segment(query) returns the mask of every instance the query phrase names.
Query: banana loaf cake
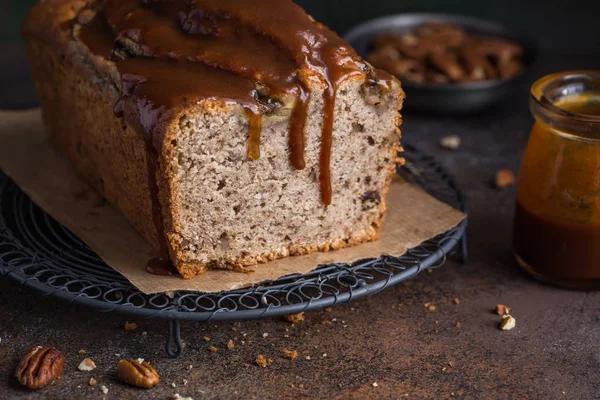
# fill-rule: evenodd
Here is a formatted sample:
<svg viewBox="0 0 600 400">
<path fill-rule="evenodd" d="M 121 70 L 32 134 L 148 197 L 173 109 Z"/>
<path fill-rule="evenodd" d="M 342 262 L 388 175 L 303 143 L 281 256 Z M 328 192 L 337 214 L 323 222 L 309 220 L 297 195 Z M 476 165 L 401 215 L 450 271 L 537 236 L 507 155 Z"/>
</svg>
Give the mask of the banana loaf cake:
<svg viewBox="0 0 600 400">
<path fill-rule="evenodd" d="M 398 160 L 400 111 L 404 96 L 398 80 L 363 61 L 349 45 L 290 0 L 44 0 L 31 8 L 22 29 L 49 141 L 71 161 L 92 186 L 127 217 L 143 237 L 170 259 L 183 277 L 190 278 L 212 268 L 246 270 L 248 266 L 286 256 L 336 249 L 377 239 L 386 208 L 386 195 Z"/>
</svg>

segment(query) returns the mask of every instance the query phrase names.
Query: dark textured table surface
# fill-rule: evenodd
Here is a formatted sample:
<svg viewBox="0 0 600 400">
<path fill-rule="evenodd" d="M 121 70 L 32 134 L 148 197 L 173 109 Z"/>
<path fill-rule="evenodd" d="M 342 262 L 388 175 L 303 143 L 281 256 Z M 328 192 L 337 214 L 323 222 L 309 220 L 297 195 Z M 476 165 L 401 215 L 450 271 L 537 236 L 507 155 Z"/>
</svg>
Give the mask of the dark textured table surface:
<svg viewBox="0 0 600 400">
<path fill-rule="evenodd" d="M 557 289 L 532 281 L 517 268 L 511 256 L 511 235 L 515 188 L 497 190 L 490 183 L 499 168 L 509 168 L 516 173 L 532 120 L 527 107 L 528 83 L 508 102 L 486 113 L 465 118 L 434 117 L 405 112 L 404 137 L 438 158 L 456 177 L 470 201 L 469 245 L 471 261 L 464 266 L 450 260 L 444 267 L 370 297 L 324 311 L 307 313 L 305 321 L 294 326 L 277 318 L 247 322 L 187 323 L 182 326 L 186 353 L 179 359 L 169 359 L 164 352 L 166 325 L 160 321 L 136 320 L 137 331 L 125 331 L 126 318 L 116 314 L 102 314 L 35 295 L 0 277 L 0 398 L 79 399 L 167 399 L 177 393 L 199 399 L 361 398 L 417 398 L 600 399 L 600 294 Z M 52 345 L 61 350 L 66 358 L 65 373 L 56 383 L 34 393 L 21 388 L 13 377 L 15 365 L 28 347 L 39 344 Z M 1 107 L 22 107 L 35 103 L 20 48 L 14 48 L 2 62 Z M 116 366 L 119 358 L 140 358 L 150 361 L 161 375 L 160 385 L 148 391 L 126 387 L 116 379 Z M 600 57 L 542 57 L 532 77 L 559 70 L 600 67 Z M 518 325 L 511 331 L 498 330 L 499 317 L 492 312 L 497 302 L 511 306 Z M 458 134 L 464 143 L 455 153 L 438 147 L 439 138 L 449 134 Z M 76 367 L 85 356 L 78 353 L 81 348 L 96 361 L 97 367 L 93 372 L 79 372 Z M 274 360 L 266 369 L 252 364 L 258 353 Z M 300 357 L 293 361 L 281 357 L 281 348 L 299 351 Z M 426 311 L 426 301 L 436 305 L 435 311 Z M 99 382 L 95 387 L 87 384 L 92 376 Z M 230 351 L 225 346 L 230 339 L 236 344 Z M 104 385 L 110 390 L 104 396 L 99 386 Z M 212 344 L 218 349 L 216 353 L 207 350 Z"/>
</svg>

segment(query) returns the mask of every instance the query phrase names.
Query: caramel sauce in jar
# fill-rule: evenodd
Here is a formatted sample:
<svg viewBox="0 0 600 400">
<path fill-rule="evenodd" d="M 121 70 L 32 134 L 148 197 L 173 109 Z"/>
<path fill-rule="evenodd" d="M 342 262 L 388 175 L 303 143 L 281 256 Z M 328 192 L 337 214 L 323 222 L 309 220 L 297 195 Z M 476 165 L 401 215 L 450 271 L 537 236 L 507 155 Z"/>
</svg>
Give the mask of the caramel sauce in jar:
<svg viewBox="0 0 600 400">
<path fill-rule="evenodd" d="M 514 250 L 517 261 L 524 270 L 541 281 L 564 287 L 585 290 L 600 289 L 600 71 L 558 73 L 542 78 L 532 86 L 531 108 L 535 121 L 523 158 L 518 182 L 514 232 Z"/>
</svg>

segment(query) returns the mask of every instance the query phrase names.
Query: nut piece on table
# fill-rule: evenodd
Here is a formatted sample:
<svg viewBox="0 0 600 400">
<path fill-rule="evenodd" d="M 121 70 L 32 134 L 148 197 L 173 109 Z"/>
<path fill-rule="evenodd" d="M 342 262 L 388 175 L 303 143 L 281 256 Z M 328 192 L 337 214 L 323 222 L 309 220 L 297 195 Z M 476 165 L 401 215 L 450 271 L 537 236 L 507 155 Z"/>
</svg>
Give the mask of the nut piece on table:
<svg viewBox="0 0 600 400">
<path fill-rule="evenodd" d="M 497 304 L 495 309 L 497 314 L 500 315 L 502 315 L 509 314 L 511 310 L 510 308 L 502 304 Z"/>
<path fill-rule="evenodd" d="M 499 326 L 501 330 L 510 330 L 516 327 L 516 319 L 514 318 L 510 315 L 504 315 L 502 319 Z"/>
<path fill-rule="evenodd" d="M 456 150 L 460 147 L 461 143 L 461 138 L 457 135 L 450 135 L 445 137 L 444 137 L 440 140 L 440 144 L 443 148 L 451 150 Z"/>
<path fill-rule="evenodd" d="M 94 361 L 89 358 L 86 358 L 82 360 L 78 367 L 79 370 L 82 371 L 91 371 L 95 369 L 96 367 Z"/>
<path fill-rule="evenodd" d="M 141 363 L 136 360 L 121 360 L 118 366 L 118 378 L 122 381 L 133 386 L 149 389 L 157 385 L 160 381 L 159 375 L 150 364 L 145 361 Z"/>
<path fill-rule="evenodd" d="M 516 179 L 514 175 L 510 170 L 506 169 L 502 169 L 498 171 L 497 172 L 495 178 L 495 183 L 496 187 L 502 189 L 513 185 L 516 183 Z"/>
<path fill-rule="evenodd" d="M 44 387 L 58 377 L 64 371 L 64 356 L 57 349 L 50 347 L 35 346 L 28 350 L 19 363 L 16 370 L 15 375 L 21 384 L 31 389 L 38 389 Z"/>
</svg>

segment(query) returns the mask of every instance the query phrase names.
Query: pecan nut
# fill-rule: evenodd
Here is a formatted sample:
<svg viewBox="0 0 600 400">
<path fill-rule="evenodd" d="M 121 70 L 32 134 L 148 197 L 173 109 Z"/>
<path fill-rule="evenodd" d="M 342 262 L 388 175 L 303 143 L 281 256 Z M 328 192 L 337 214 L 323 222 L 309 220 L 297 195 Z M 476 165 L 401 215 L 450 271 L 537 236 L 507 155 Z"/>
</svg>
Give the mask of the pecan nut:
<svg viewBox="0 0 600 400">
<path fill-rule="evenodd" d="M 118 366 L 118 378 L 122 381 L 133 386 L 149 389 L 153 387 L 159 383 L 160 379 L 158 374 L 151 365 L 144 361 L 140 363 L 138 360 L 121 360 Z"/>
<path fill-rule="evenodd" d="M 15 375 L 21 384 L 31 389 L 38 389 L 44 387 L 58 377 L 64 371 L 64 355 L 54 348 L 49 347 L 35 346 L 28 350 L 19 363 L 16 370 Z"/>
</svg>

